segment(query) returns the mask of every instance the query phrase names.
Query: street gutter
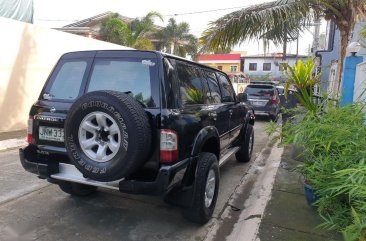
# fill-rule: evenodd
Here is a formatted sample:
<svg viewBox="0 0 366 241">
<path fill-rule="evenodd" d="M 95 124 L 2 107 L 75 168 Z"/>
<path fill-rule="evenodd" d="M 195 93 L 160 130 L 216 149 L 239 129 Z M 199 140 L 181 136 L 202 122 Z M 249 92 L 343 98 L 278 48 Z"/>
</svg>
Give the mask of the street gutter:
<svg viewBox="0 0 366 241">
<path fill-rule="evenodd" d="M 273 187 L 278 168 L 280 165 L 283 148 L 278 148 L 278 143 L 267 145 L 258 156 L 251 166 L 246 174 L 231 196 L 222 214 L 215 223 L 206 236 L 204 240 L 215 240 L 220 241 L 224 240 L 231 241 L 260 241 L 257 237 L 260 224 L 267 204 L 271 197 Z"/>
</svg>

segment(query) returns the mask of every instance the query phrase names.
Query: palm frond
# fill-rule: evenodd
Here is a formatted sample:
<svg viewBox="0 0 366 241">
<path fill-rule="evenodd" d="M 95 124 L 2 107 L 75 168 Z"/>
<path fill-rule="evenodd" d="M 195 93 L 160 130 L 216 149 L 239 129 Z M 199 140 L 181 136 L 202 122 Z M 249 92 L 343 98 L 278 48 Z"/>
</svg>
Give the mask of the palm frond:
<svg viewBox="0 0 366 241">
<path fill-rule="evenodd" d="M 256 5 L 230 13 L 209 24 L 209 28 L 205 31 L 200 39 L 204 46 L 204 50 L 214 50 L 220 47 L 230 47 L 243 41 L 249 39 L 261 39 L 265 38 L 270 40 L 276 44 L 281 44 L 286 40 L 293 39 L 298 33 L 303 31 L 303 27 L 309 25 L 314 16 L 315 12 L 311 10 L 309 0 L 279 0 L 271 2 Z"/>
</svg>

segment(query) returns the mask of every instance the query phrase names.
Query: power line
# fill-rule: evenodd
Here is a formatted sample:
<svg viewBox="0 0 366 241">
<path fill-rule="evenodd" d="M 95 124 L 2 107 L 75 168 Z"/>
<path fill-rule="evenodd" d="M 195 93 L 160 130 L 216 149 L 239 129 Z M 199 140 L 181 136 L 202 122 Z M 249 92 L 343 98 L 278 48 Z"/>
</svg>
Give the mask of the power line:
<svg viewBox="0 0 366 241">
<path fill-rule="evenodd" d="M 247 6 L 243 6 L 224 8 L 216 9 L 206 10 L 191 12 L 180 13 L 170 14 L 165 14 L 161 16 L 168 17 L 181 16 L 186 15 L 190 15 L 206 13 L 221 11 L 237 9 L 248 7 L 248 4 Z M 71 20 L 63 19 L 36 19 L 34 20 L 41 21 L 60 22 L 76 22 L 81 20 L 69 19 Z"/>
<path fill-rule="evenodd" d="M 235 7 L 225 8 L 217 9 L 207 10 L 191 12 L 182 13 L 168 14 L 162 16 L 169 17 L 180 16 L 184 15 L 188 15 L 199 14 L 212 12 L 221 11 L 236 9 L 247 7 L 248 6 L 238 6 L 240 7 Z"/>
</svg>

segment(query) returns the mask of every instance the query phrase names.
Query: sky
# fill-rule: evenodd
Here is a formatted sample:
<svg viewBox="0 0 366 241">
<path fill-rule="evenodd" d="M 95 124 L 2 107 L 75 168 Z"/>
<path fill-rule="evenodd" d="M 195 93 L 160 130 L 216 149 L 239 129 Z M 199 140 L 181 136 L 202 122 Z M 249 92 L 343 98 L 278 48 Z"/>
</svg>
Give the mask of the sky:
<svg viewBox="0 0 366 241">
<path fill-rule="evenodd" d="M 202 0 L 184 0 L 180 1 L 166 0 L 93 0 L 34 0 L 34 24 L 40 25 L 51 28 L 54 27 L 61 27 L 70 23 L 97 15 L 107 11 L 117 12 L 125 16 L 134 18 L 137 17 L 142 17 L 151 11 L 156 11 L 160 13 L 164 16 L 164 23 L 157 19 L 156 24 L 163 26 L 167 23 L 169 18 L 173 17 L 179 22 L 185 21 L 190 24 L 190 32 L 198 38 L 206 28 L 209 22 L 217 19 L 225 14 L 232 12 L 251 5 L 271 1 L 269 0 L 259 0 L 255 1 L 251 0 L 221 0 L 212 0 L 208 1 Z M 240 44 L 242 45 L 235 46 L 233 50 L 240 51 L 247 51 L 250 55 L 262 53 L 263 49 L 261 41 L 253 40 Z M 300 54 L 307 54 L 307 49 L 313 40 L 311 32 L 307 31 L 301 36 L 299 51 Z M 296 53 L 296 43 L 290 43 L 288 53 Z M 270 52 L 282 52 L 282 47 L 271 46 Z M 224 9 L 224 10 L 205 12 L 211 10 Z M 193 12 L 200 12 L 202 13 L 188 14 Z"/>
</svg>

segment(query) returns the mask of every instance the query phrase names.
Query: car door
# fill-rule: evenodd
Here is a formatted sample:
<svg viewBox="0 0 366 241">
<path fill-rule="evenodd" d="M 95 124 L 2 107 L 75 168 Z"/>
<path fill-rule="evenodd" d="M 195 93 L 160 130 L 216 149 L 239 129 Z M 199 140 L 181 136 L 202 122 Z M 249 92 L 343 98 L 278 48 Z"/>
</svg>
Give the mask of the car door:
<svg viewBox="0 0 366 241">
<path fill-rule="evenodd" d="M 210 96 L 209 101 L 211 110 L 210 114 L 214 119 L 214 124 L 218 131 L 220 136 L 220 145 L 221 149 L 226 148 L 230 143 L 230 117 L 231 115 L 230 110 L 230 106 L 226 103 L 223 102 L 220 88 L 218 82 L 217 78 L 214 72 L 210 70 L 204 69 L 202 71 L 206 81 L 205 83 L 208 87 L 210 91 Z"/>
<path fill-rule="evenodd" d="M 217 72 L 217 77 L 222 94 L 223 103 L 225 104 L 227 108 L 230 115 L 230 122 L 229 126 L 230 134 L 230 143 L 232 142 L 239 136 L 241 128 L 244 122 L 244 119 L 246 115 L 246 110 L 245 105 L 236 100 L 236 96 L 233 88 L 229 80 L 225 74 Z"/>
</svg>

